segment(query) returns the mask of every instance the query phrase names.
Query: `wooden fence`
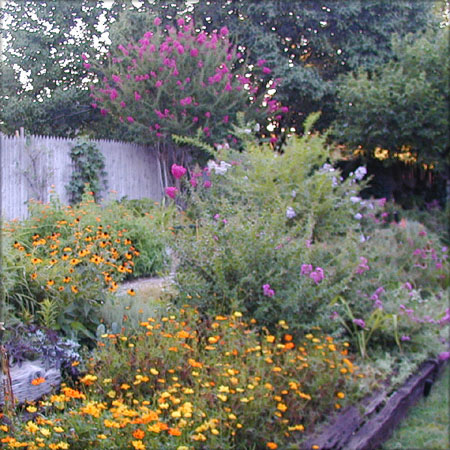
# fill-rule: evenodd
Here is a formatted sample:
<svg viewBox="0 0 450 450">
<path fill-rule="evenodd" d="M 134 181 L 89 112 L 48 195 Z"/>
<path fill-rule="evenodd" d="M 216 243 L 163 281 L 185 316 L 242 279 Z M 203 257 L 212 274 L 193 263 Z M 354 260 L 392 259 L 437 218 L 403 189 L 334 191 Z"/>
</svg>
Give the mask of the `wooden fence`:
<svg viewBox="0 0 450 450">
<path fill-rule="evenodd" d="M 68 203 L 66 187 L 70 180 L 73 168 L 70 153 L 71 148 L 76 144 L 76 140 L 43 136 L 26 136 L 22 135 L 10 136 L 0 134 L 0 161 L 1 175 L 0 180 L 1 196 L 0 211 L 2 218 L 8 220 L 25 218 L 28 213 L 28 202 L 32 199 L 48 203 L 51 188 L 57 193 L 63 203 Z M 105 157 L 105 164 L 107 188 L 101 197 L 119 199 L 125 196 L 130 199 L 149 198 L 160 200 L 163 192 L 158 157 L 151 148 L 130 143 L 102 140 L 93 140 Z"/>
</svg>

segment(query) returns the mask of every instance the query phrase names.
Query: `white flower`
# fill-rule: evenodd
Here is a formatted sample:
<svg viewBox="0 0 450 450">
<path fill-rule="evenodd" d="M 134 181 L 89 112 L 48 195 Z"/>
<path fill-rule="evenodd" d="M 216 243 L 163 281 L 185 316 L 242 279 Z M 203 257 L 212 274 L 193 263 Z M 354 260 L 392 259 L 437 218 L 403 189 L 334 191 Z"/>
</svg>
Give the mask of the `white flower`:
<svg viewBox="0 0 450 450">
<path fill-rule="evenodd" d="M 332 185 L 333 187 L 337 187 L 339 183 L 338 182 L 337 178 L 336 177 L 332 177 Z"/>
<path fill-rule="evenodd" d="M 214 170 L 215 173 L 219 175 L 224 175 L 231 166 L 231 164 L 224 162 L 226 161 L 221 161 L 219 166 L 215 161 L 210 160 L 209 162 L 208 160 L 207 166 L 209 170 Z"/>
<path fill-rule="evenodd" d="M 358 213 L 354 215 L 354 218 L 357 220 L 361 220 L 363 216 L 359 213 Z"/>
<path fill-rule="evenodd" d="M 286 217 L 289 219 L 291 219 L 295 217 L 296 216 L 296 212 L 295 211 L 292 207 L 288 206 L 286 212 Z"/>
<path fill-rule="evenodd" d="M 351 198 L 350 196 L 350 201 L 353 203 L 359 203 L 361 200 L 361 198 L 356 196 L 352 196 Z"/>
<path fill-rule="evenodd" d="M 362 166 L 361 166 L 357 168 L 354 175 L 357 180 L 362 180 L 365 176 L 367 174 L 367 170 L 366 167 Z"/>
<path fill-rule="evenodd" d="M 297 194 L 298 193 L 294 190 L 292 190 L 291 194 L 292 198 L 295 198 Z"/>
</svg>

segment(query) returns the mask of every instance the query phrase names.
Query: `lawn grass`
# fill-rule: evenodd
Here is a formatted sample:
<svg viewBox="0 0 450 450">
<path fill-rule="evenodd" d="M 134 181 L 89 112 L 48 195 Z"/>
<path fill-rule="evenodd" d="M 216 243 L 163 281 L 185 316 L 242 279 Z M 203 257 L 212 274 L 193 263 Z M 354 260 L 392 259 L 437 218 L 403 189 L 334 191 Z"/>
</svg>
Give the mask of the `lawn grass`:
<svg viewBox="0 0 450 450">
<path fill-rule="evenodd" d="M 430 395 L 421 399 L 411 410 L 409 414 L 395 431 L 392 437 L 382 446 L 382 450 L 392 450 L 396 449 L 413 450 L 445 450 L 450 448 L 449 427 L 450 420 L 449 403 L 450 375 L 450 367 L 448 364 L 443 373 L 433 386 Z"/>
</svg>

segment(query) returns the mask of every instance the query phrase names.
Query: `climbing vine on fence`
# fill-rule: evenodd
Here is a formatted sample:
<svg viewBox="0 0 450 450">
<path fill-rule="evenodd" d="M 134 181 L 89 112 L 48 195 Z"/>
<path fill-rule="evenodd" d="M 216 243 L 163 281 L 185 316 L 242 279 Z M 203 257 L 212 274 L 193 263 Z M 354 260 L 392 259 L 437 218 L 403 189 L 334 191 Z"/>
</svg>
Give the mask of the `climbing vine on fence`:
<svg viewBox="0 0 450 450">
<path fill-rule="evenodd" d="M 80 202 L 87 185 L 89 185 L 89 190 L 93 192 L 95 200 L 98 201 L 102 188 L 106 190 L 106 180 L 105 159 L 96 144 L 85 140 L 79 140 L 75 146 L 70 150 L 70 155 L 73 165 L 73 170 L 69 184 L 65 186 L 72 204 Z"/>
</svg>

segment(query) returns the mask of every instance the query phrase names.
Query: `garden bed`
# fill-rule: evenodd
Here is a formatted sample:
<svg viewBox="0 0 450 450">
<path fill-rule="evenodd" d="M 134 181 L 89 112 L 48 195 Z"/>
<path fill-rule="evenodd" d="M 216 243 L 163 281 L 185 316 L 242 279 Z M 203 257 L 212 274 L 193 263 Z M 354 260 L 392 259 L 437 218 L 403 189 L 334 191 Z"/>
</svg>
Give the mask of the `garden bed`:
<svg viewBox="0 0 450 450">
<path fill-rule="evenodd" d="M 430 360 L 423 363 L 415 374 L 411 375 L 401 387 L 389 394 L 386 388 L 378 391 L 367 397 L 358 405 L 349 406 L 320 428 L 317 433 L 307 438 L 301 446 L 301 450 L 313 449 L 328 450 L 369 450 L 377 448 L 390 437 L 394 429 L 406 415 L 411 406 L 413 406 L 422 395 L 428 395 L 430 388 L 443 369 L 445 361 Z"/>
</svg>

